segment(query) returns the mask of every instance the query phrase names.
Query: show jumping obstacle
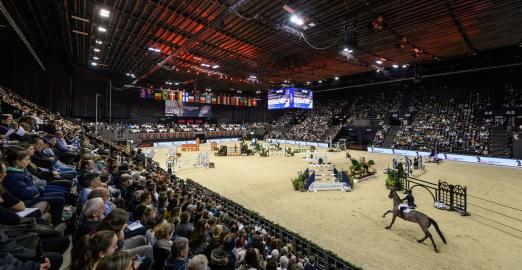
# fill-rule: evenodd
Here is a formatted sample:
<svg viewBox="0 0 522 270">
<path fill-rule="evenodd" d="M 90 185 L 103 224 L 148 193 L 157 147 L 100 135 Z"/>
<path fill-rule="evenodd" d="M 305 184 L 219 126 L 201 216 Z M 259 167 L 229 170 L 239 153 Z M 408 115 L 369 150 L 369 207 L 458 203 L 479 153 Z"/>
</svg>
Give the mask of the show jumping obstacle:
<svg viewBox="0 0 522 270">
<path fill-rule="evenodd" d="M 469 215 L 467 205 L 467 186 L 453 185 L 439 179 L 438 183 L 434 183 L 415 178 L 402 176 L 404 177 L 399 177 L 399 188 L 402 190 L 413 190 L 414 188 L 419 187 L 426 189 L 431 195 L 433 199 L 435 207 L 452 211 L 457 211 L 463 216 Z"/>
<path fill-rule="evenodd" d="M 339 172 L 333 165 L 331 170 L 312 170 L 306 169 L 306 172 L 309 172 L 309 178 L 305 184 L 305 191 L 312 192 L 331 190 L 337 190 L 349 192 L 353 188 L 350 186 L 349 177 L 347 173 L 343 171 Z M 331 182 L 316 182 L 316 180 L 334 180 Z"/>
</svg>

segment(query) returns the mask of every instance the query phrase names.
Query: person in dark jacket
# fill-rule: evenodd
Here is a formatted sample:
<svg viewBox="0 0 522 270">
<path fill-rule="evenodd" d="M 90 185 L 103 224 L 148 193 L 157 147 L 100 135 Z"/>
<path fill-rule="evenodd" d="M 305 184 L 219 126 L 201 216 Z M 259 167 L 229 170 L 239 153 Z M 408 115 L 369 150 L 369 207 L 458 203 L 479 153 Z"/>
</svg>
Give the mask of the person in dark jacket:
<svg viewBox="0 0 522 270">
<path fill-rule="evenodd" d="M 193 226 L 190 222 L 190 213 L 187 212 L 183 212 L 180 217 L 180 223 L 176 226 L 175 233 L 176 236 L 190 237 L 191 232 L 195 229 L 194 228 Z"/>
<path fill-rule="evenodd" d="M 35 261 L 36 257 L 36 251 L 19 246 L 15 241 L 11 239 L 6 235 L 2 226 L 0 226 L 0 267 L 3 269 L 23 270 L 44 269 L 59 270 L 64 259 L 59 253 L 51 252 L 42 253 L 45 258 L 45 263 L 39 263 Z"/>
<path fill-rule="evenodd" d="M 34 152 L 31 157 L 31 161 L 39 167 L 51 172 L 56 172 L 61 178 L 69 180 L 73 179 L 77 176 L 77 172 L 73 169 L 57 168 L 54 167 L 55 161 L 43 154 L 43 150 L 45 149 L 45 144 L 41 138 L 36 137 L 30 140 L 30 144 L 34 147 Z"/>
<path fill-rule="evenodd" d="M 3 183 L 4 188 L 27 205 L 31 206 L 41 201 L 45 201 L 49 203 L 50 207 L 50 211 L 52 218 L 53 225 L 57 225 L 61 223 L 63 210 L 65 202 L 65 197 L 64 193 L 58 192 L 47 192 L 43 189 L 39 188 L 33 183 L 33 179 L 30 173 L 25 169 L 28 165 L 30 160 L 28 152 L 24 149 L 19 147 L 9 147 L 5 154 L 5 160 L 9 166 L 7 169 L 7 175 Z"/>
<path fill-rule="evenodd" d="M 187 270 L 187 261 L 189 249 L 188 244 L 189 242 L 187 238 L 183 237 L 176 237 L 171 249 L 171 255 L 167 259 L 165 263 L 165 270 Z"/>
</svg>

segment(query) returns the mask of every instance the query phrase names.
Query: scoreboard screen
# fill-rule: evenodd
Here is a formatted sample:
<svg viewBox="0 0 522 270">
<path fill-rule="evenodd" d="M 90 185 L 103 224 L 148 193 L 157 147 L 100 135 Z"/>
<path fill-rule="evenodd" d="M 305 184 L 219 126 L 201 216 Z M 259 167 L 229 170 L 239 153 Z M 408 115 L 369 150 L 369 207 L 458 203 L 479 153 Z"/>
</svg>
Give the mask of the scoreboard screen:
<svg viewBox="0 0 522 270">
<path fill-rule="evenodd" d="M 297 108 L 304 109 L 313 109 L 313 95 L 312 91 L 307 89 L 293 88 L 285 88 L 281 89 L 273 90 L 268 91 L 268 110 L 277 109 Z"/>
</svg>

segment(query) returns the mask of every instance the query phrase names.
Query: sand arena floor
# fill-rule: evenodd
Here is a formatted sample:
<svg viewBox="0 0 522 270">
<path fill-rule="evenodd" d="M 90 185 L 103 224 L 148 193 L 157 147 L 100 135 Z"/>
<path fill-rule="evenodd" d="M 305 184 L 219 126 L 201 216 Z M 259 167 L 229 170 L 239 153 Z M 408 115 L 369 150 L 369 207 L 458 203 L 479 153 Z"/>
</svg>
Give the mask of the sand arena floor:
<svg viewBox="0 0 522 270">
<path fill-rule="evenodd" d="M 391 214 L 382 219 L 382 213 L 392 208 L 392 201 L 387 198 L 388 193 L 384 185 L 383 169 L 391 165 L 392 156 L 358 151 L 349 151 L 355 159 L 363 156 L 376 162 L 377 176 L 357 184 L 353 192 L 327 191 L 313 193 L 295 192 L 289 180 L 309 165 L 302 159 L 305 154 L 298 154 L 294 157 L 274 156 L 264 158 L 259 156 L 239 157 L 216 157 L 210 150 L 210 144 L 201 145 L 201 151 L 209 152 L 210 161 L 215 163 L 216 169 L 193 168 L 190 162 L 185 163 L 178 174 L 181 178 L 190 178 L 230 199 L 235 201 L 327 248 L 349 261 L 366 269 L 522 269 L 522 222 L 470 206 L 471 216 L 461 217 L 458 213 L 439 210 L 433 207 L 431 197 L 427 191 L 419 188 L 414 190 L 418 210 L 425 213 L 437 221 L 448 242 L 445 246 L 433 227 L 429 228 L 441 253 L 434 253 L 429 239 L 420 245 L 415 240 L 424 237 L 419 225 L 398 219 L 390 231 L 383 228 L 391 222 Z M 456 184 L 466 185 L 470 194 L 522 209 L 522 169 L 477 165 L 455 162 L 444 162 L 440 165 L 427 164 L 425 173 L 418 178 L 435 182 L 440 179 Z M 468 202 L 506 214 L 522 221 L 522 212 L 470 198 Z M 347 169 L 349 165 L 344 152 L 328 153 L 329 160 L 339 168 Z M 157 148 L 155 158 L 164 167 L 168 148 Z M 195 157 L 197 152 L 183 152 L 181 160 Z M 499 224 L 494 221 L 513 227 L 512 229 Z M 327 149 L 318 149 L 322 155 Z"/>
</svg>

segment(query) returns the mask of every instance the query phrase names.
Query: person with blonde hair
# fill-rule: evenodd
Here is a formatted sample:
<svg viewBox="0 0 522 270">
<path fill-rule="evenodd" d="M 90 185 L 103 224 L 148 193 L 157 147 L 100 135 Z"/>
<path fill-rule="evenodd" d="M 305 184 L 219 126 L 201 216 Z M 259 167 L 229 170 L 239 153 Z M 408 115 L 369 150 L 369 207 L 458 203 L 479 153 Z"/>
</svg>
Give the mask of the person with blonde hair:
<svg viewBox="0 0 522 270">
<path fill-rule="evenodd" d="M 172 223 L 164 222 L 156 227 L 154 231 L 155 236 L 156 240 L 153 246 L 154 266 L 159 266 L 163 267 L 167 258 L 171 255 L 171 248 L 173 244 L 172 239 L 173 234 L 174 230 L 174 226 Z M 155 268 L 160 268 L 158 267 L 152 267 Z"/>
<path fill-rule="evenodd" d="M 200 254 L 195 256 L 190 259 L 187 265 L 187 269 L 190 270 L 207 270 L 208 262 L 207 258 L 203 255 Z"/>
</svg>

